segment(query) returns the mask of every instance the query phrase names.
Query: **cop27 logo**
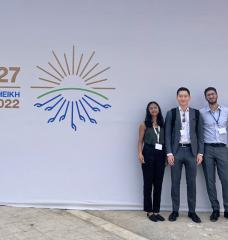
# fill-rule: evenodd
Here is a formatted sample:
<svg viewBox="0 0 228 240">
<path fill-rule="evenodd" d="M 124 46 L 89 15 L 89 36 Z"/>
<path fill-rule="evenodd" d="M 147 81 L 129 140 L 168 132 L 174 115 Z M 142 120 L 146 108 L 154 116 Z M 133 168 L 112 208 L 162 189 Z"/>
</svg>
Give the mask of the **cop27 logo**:
<svg viewBox="0 0 228 240">
<path fill-rule="evenodd" d="M 16 66 L 10 66 L 12 67 L 4 66 L 0 66 L 0 109 L 16 109 L 20 107 L 20 95 L 21 97 L 20 91 L 20 87 L 17 83 L 18 75 L 20 71 L 20 67 Z"/>
<path fill-rule="evenodd" d="M 94 52 L 86 59 L 82 53 L 77 59 L 75 47 L 73 45 L 72 56 L 69 60 L 65 52 L 61 60 L 54 51 L 52 51 L 54 63 L 48 62 L 48 69 L 43 67 L 37 66 L 41 75 L 39 78 L 41 84 L 36 86 L 32 86 L 33 89 L 40 89 L 43 91 L 37 98 L 37 102 L 33 105 L 39 109 L 50 112 L 50 116 L 47 121 L 48 125 L 54 122 L 69 121 L 70 126 L 73 130 L 77 131 L 77 122 L 81 121 L 81 122 L 93 124 L 97 124 L 96 114 L 104 110 L 111 108 L 108 97 L 102 93 L 110 90 L 114 90 L 115 88 L 104 85 L 108 80 L 107 78 L 101 77 L 104 73 L 110 69 L 110 67 L 100 69 L 98 63 L 92 65 L 92 60 L 96 52 Z"/>
</svg>

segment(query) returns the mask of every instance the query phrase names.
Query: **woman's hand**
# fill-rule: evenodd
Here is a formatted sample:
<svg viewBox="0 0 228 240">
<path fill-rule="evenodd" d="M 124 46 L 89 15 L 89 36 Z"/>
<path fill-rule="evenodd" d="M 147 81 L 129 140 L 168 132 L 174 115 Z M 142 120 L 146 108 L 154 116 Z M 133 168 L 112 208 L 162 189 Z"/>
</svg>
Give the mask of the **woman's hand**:
<svg viewBox="0 0 228 240">
<path fill-rule="evenodd" d="M 138 158 L 140 162 L 140 163 L 144 164 L 145 163 L 143 154 L 141 153 L 138 154 Z"/>
</svg>

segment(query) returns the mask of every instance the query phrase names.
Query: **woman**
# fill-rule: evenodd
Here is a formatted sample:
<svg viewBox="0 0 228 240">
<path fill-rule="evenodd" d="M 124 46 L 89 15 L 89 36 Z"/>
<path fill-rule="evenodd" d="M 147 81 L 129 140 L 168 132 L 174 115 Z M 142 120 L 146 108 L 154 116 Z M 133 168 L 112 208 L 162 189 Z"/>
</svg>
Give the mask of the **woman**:
<svg viewBox="0 0 228 240">
<path fill-rule="evenodd" d="M 138 153 L 138 158 L 142 166 L 144 185 L 144 211 L 147 212 L 147 216 L 150 220 L 155 222 L 160 221 L 166 220 L 159 214 L 160 210 L 161 194 L 165 165 L 164 135 L 164 122 L 160 107 L 155 101 L 148 103 L 146 110 L 146 117 L 144 122 L 140 126 L 139 130 Z M 152 201 L 152 186 L 153 188 L 153 204 Z"/>
</svg>

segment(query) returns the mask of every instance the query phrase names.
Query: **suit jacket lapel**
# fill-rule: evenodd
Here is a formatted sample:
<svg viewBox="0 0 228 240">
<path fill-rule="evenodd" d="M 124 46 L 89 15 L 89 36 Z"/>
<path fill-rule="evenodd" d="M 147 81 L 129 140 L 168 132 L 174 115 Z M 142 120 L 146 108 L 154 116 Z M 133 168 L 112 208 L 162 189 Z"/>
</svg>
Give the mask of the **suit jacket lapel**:
<svg viewBox="0 0 228 240">
<path fill-rule="evenodd" d="M 195 117 L 194 114 L 194 110 L 191 108 L 189 108 L 189 120 L 190 124 L 189 122 L 190 132 L 190 136 L 193 129 L 193 125 L 194 121 L 193 121 Z"/>
<path fill-rule="evenodd" d="M 181 126 L 181 120 L 179 108 L 178 106 L 176 109 L 176 128 L 180 134 Z"/>
<path fill-rule="evenodd" d="M 176 134 L 178 143 L 179 143 L 181 136 L 180 132 L 181 128 L 181 120 L 179 108 L 178 106 L 176 109 L 176 126 L 175 124 Z"/>
</svg>

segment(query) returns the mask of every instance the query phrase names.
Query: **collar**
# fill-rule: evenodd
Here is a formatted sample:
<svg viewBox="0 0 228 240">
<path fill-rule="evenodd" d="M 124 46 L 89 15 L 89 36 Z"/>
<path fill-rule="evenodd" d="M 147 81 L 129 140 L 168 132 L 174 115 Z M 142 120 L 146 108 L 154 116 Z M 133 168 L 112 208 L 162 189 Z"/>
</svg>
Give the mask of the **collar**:
<svg viewBox="0 0 228 240">
<path fill-rule="evenodd" d="M 183 111 L 179 105 L 179 111 L 182 112 L 189 112 L 189 107 L 187 107 L 186 111 Z"/>
<path fill-rule="evenodd" d="M 213 112 L 208 105 L 206 108 L 206 111 L 211 112 Z M 214 111 L 220 110 L 223 108 L 219 105 L 218 104 L 218 108 Z"/>
</svg>

